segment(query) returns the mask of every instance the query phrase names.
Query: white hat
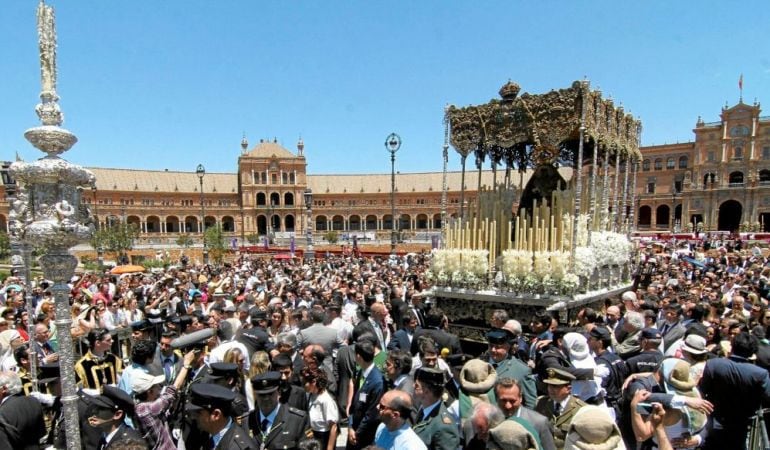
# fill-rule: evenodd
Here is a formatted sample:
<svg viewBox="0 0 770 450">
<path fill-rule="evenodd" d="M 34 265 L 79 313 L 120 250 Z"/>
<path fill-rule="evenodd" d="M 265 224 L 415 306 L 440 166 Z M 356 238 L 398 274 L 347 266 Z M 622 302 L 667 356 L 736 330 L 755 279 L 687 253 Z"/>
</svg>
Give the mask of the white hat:
<svg viewBox="0 0 770 450">
<path fill-rule="evenodd" d="M 706 339 L 702 336 L 694 334 L 689 334 L 685 339 L 680 349 L 692 354 L 699 355 L 707 352 L 706 346 L 707 344 Z"/>
<path fill-rule="evenodd" d="M 563 339 L 565 347 L 567 348 L 571 359 L 582 360 L 589 356 L 589 349 L 587 343 L 587 339 L 582 334 L 574 332 L 570 332 L 565 334 Z"/>
<path fill-rule="evenodd" d="M 141 394 L 149 390 L 156 385 L 165 383 L 165 376 L 161 375 L 155 376 L 145 372 L 137 371 L 132 376 L 132 389 L 135 394 Z"/>
</svg>

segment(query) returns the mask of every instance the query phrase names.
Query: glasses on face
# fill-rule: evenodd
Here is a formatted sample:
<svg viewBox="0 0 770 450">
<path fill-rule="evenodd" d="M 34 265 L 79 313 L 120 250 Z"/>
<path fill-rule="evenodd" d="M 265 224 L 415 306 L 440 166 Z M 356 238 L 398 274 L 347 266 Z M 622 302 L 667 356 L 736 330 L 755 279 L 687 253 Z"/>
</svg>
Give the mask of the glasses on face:
<svg viewBox="0 0 770 450">
<path fill-rule="evenodd" d="M 382 411 L 383 410 L 394 410 L 394 409 L 388 406 L 381 403 L 378 403 L 377 408 Z"/>
</svg>

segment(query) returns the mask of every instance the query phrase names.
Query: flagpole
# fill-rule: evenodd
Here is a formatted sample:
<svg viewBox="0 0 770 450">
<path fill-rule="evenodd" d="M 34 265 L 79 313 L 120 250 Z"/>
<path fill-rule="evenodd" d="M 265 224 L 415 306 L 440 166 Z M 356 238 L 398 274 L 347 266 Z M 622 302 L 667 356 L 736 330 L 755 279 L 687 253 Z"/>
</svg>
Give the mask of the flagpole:
<svg viewBox="0 0 770 450">
<path fill-rule="evenodd" d="M 743 84 L 743 74 L 741 74 L 739 80 L 739 89 L 740 95 L 739 102 L 742 103 L 743 97 L 742 98 Z"/>
</svg>

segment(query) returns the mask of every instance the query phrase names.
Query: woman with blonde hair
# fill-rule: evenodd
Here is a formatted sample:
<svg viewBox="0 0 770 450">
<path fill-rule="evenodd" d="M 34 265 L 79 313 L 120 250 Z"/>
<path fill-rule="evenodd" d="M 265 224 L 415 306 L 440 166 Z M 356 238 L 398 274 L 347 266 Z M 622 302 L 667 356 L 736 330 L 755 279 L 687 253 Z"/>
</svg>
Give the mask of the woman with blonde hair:
<svg viewBox="0 0 770 450">
<path fill-rule="evenodd" d="M 255 409 L 255 400 L 253 390 L 250 381 L 251 377 L 245 377 L 243 368 L 245 361 L 245 356 L 239 348 L 232 348 L 227 350 L 223 358 L 223 362 L 228 363 L 236 364 L 239 376 L 239 380 L 236 387 L 244 396 L 246 398 L 248 407 L 250 412 Z"/>
<path fill-rule="evenodd" d="M 248 377 L 249 379 L 253 379 L 255 376 L 263 374 L 271 370 L 271 365 L 268 353 L 263 351 L 258 351 L 253 354 L 251 358 L 251 362 Z"/>
</svg>

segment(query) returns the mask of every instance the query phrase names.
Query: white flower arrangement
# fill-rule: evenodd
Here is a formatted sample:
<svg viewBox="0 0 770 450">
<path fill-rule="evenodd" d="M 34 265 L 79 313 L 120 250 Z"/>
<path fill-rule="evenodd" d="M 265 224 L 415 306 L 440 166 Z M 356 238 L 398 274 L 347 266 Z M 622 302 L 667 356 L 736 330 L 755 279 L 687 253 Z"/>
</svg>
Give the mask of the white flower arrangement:
<svg viewBox="0 0 770 450">
<path fill-rule="evenodd" d="M 551 272 L 550 273 L 551 278 L 558 282 L 566 275 L 569 269 L 570 253 L 565 251 L 555 251 L 551 252 L 550 259 Z"/>
<path fill-rule="evenodd" d="M 534 274 L 541 280 L 550 275 L 551 271 L 551 252 L 544 251 L 540 252 L 534 252 Z"/>
<path fill-rule="evenodd" d="M 431 276 L 435 278 L 440 285 L 454 285 L 467 283 L 476 284 L 485 279 L 488 269 L 488 250 L 446 249 L 437 249 L 432 252 L 432 257 L 430 270 Z"/>
<path fill-rule="evenodd" d="M 505 277 L 508 281 L 515 279 L 523 278 L 528 274 L 532 272 L 533 259 L 532 258 L 532 252 L 525 250 L 504 250 L 502 257 L 501 268 Z"/>
<path fill-rule="evenodd" d="M 590 277 L 594 271 L 597 265 L 597 261 L 591 247 L 580 246 L 575 249 L 575 261 L 573 273 L 577 276 L 582 277 Z"/>
<path fill-rule="evenodd" d="M 632 248 L 630 241 L 623 234 L 612 232 L 603 231 L 591 233 L 591 244 L 596 260 L 599 265 L 621 265 L 626 263 L 630 259 Z"/>
<path fill-rule="evenodd" d="M 579 277 L 573 273 L 567 273 L 560 282 L 560 291 L 565 295 L 570 295 L 574 294 L 577 290 L 579 286 Z"/>
</svg>

